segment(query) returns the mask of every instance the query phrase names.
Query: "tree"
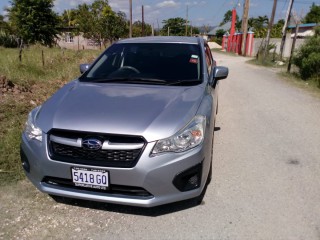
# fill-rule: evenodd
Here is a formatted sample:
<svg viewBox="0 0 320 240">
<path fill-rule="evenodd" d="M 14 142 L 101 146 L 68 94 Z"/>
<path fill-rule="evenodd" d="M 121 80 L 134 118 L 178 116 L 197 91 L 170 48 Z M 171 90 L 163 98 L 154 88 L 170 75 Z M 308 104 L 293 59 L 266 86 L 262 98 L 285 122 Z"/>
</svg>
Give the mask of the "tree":
<svg viewBox="0 0 320 240">
<path fill-rule="evenodd" d="M 141 37 L 142 35 L 142 23 L 141 21 L 137 21 L 133 23 L 133 32 L 132 36 L 135 37 Z M 152 28 L 150 24 L 145 23 L 144 26 L 144 35 L 146 36 L 150 36 L 152 33 Z"/>
<path fill-rule="evenodd" d="M 226 32 L 226 31 L 222 29 L 218 29 L 216 32 L 216 37 L 218 38 L 222 38 L 223 36 Z"/>
<path fill-rule="evenodd" d="M 282 36 L 282 31 L 285 21 L 284 19 L 280 19 L 275 25 L 274 23 L 271 33 L 271 38 L 281 38 Z"/>
<path fill-rule="evenodd" d="M 224 15 L 224 19 L 223 20 L 220 24 L 219 26 L 221 26 L 228 22 L 231 22 L 232 20 L 232 10 L 228 10 Z M 239 20 L 239 16 L 237 15 L 236 15 L 236 21 L 238 24 Z"/>
<path fill-rule="evenodd" d="M 249 18 L 248 21 L 248 30 L 251 29 L 253 29 L 255 33 L 255 37 L 260 38 L 266 37 L 267 30 L 267 26 L 269 22 L 269 20 L 267 16 L 266 15 L 264 16 L 259 16 L 256 18 Z"/>
<path fill-rule="evenodd" d="M 216 34 L 213 40 L 215 43 L 216 41 L 216 43 L 221 45 L 222 44 L 223 36 L 226 32 L 224 29 L 218 29 L 216 32 Z"/>
<path fill-rule="evenodd" d="M 171 18 L 166 20 L 162 20 L 164 25 L 162 29 L 162 35 L 167 35 L 169 28 L 169 34 L 175 36 L 184 36 L 185 34 L 185 32 L 186 20 L 182 18 L 179 17 L 175 18 Z"/>
<path fill-rule="evenodd" d="M 304 19 L 304 23 L 320 23 L 320 7 L 319 5 L 317 6 L 314 2 L 310 8 L 310 10 L 307 14 Z"/>
<path fill-rule="evenodd" d="M 192 26 L 191 25 L 192 30 L 192 34 L 195 35 L 201 34 L 200 33 L 200 29 L 198 27 Z"/>
<path fill-rule="evenodd" d="M 128 24 L 126 19 L 126 15 L 122 12 L 117 13 L 113 11 L 109 5 L 107 0 L 95 0 L 91 5 L 83 4 L 78 6 L 77 13 L 76 22 L 80 31 L 84 33 L 84 37 L 91 39 L 101 44 L 102 42 L 105 47 L 108 42 L 112 42 L 120 38 L 128 36 Z"/>
<path fill-rule="evenodd" d="M 60 17 L 60 23 L 61 27 L 72 27 L 76 26 L 77 22 L 77 13 L 78 13 L 76 9 L 67 9 L 69 10 L 64 10 L 64 11 Z"/>
<path fill-rule="evenodd" d="M 7 9 L 9 13 L 9 20 L 15 34 L 21 39 L 25 42 L 31 44 L 38 43 L 49 46 L 51 47 L 54 43 L 58 33 L 57 28 L 58 20 L 58 16 L 52 11 L 53 5 L 53 0 L 11 0 L 11 8 Z"/>
<path fill-rule="evenodd" d="M 105 33 L 103 35 L 105 39 L 112 43 L 113 42 L 121 38 L 125 38 L 128 37 L 128 32 L 129 30 L 128 25 L 128 21 L 126 20 L 126 16 L 124 12 L 120 11 L 116 13 L 114 12 L 106 17 L 105 29 L 106 29 Z"/>
<path fill-rule="evenodd" d="M 4 16 L 0 15 L 0 31 L 8 31 L 9 27 L 8 23 L 4 20 Z"/>
</svg>

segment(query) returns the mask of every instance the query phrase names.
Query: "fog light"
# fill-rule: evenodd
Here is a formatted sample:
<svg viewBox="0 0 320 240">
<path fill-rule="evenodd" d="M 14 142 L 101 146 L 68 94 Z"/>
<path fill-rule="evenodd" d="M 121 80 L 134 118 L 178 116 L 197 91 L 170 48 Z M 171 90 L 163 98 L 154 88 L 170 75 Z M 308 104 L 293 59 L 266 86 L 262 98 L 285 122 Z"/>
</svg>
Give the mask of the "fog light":
<svg viewBox="0 0 320 240">
<path fill-rule="evenodd" d="M 174 186 L 179 190 L 183 192 L 192 190 L 200 187 L 201 183 L 202 169 L 202 163 L 200 163 L 182 172 L 177 175 L 176 176 L 173 181 Z"/>
<path fill-rule="evenodd" d="M 30 165 L 28 159 L 26 155 L 22 149 L 20 149 L 20 155 L 23 169 L 27 172 L 29 173 L 30 171 Z"/>
</svg>

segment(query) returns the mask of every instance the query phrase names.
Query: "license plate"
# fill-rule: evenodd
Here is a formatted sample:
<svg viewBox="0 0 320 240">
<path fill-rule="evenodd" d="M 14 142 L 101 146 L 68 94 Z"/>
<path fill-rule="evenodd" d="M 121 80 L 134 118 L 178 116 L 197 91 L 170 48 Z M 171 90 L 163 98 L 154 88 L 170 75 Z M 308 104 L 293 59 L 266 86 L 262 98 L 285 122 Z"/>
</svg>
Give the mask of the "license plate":
<svg viewBox="0 0 320 240">
<path fill-rule="evenodd" d="M 72 180 L 75 186 L 105 190 L 109 189 L 109 174 L 106 170 L 100 169 L 85 168 L 79 167 L 73 167 L 71 168 Z"/>
</svg>

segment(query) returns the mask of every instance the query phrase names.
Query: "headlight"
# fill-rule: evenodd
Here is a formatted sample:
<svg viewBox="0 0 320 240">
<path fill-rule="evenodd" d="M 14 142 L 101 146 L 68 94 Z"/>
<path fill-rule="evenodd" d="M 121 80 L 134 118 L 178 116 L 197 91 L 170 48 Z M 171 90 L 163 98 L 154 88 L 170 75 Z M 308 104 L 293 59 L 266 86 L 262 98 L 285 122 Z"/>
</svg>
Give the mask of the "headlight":
<svg viewBox="0 0 320 240">
<path fill-rule="evenodd" d="M 181 152 L 186 151 L 197 146 L 203 142 L 206 123 L 206 119 L 205 116 L 197 115 L 193 119 L 187 126 L 171 137 L 157 141 L 152 151 L 152 156 L 160 153 L 169 152 Z"/>
<path fill-rule="evenodd" d="M 41 107 L 42 106 L 38 106 L 29 113 L 27 123 L 26 121 L 25 128 L 25 134 L 29 140 L 34 139 L 39 140 L 37 141 L 42 141 L 42 130 L 36 126 L 34 122 L 37 115 Z"/>
</svg>

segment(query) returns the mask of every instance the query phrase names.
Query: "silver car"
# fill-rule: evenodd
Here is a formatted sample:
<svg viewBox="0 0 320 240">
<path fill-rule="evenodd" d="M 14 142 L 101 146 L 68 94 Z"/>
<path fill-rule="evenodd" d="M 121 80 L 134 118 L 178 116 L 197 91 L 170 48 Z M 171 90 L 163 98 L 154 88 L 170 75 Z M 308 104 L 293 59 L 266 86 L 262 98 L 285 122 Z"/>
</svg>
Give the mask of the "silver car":
<svg viewBox="0 0 320 240">
<path fill-rule="evenodd" d="M 207 186 L 211 179 L 212 167 L 212 152 L 215 120 L 217 109 L 217 99 L 218 81 L 227 77 L 228 69 L 224 67 L 217 67 L 207 43 L 201 38 L 191 37 L 146 37 L 119 41 L 108 48 L 90 65 L 80 65 L 82 75 L 64 86 L 42 105 L 32 110 L 29 114 L 25 129 L 22 135 L 21 156 L 22 165 L 29 180 L 41 191 L 51 195 L 135 206 L 150 207 L 188 199 L 195 199 L 199 204 L 202 200 Z"/>
</svg>

